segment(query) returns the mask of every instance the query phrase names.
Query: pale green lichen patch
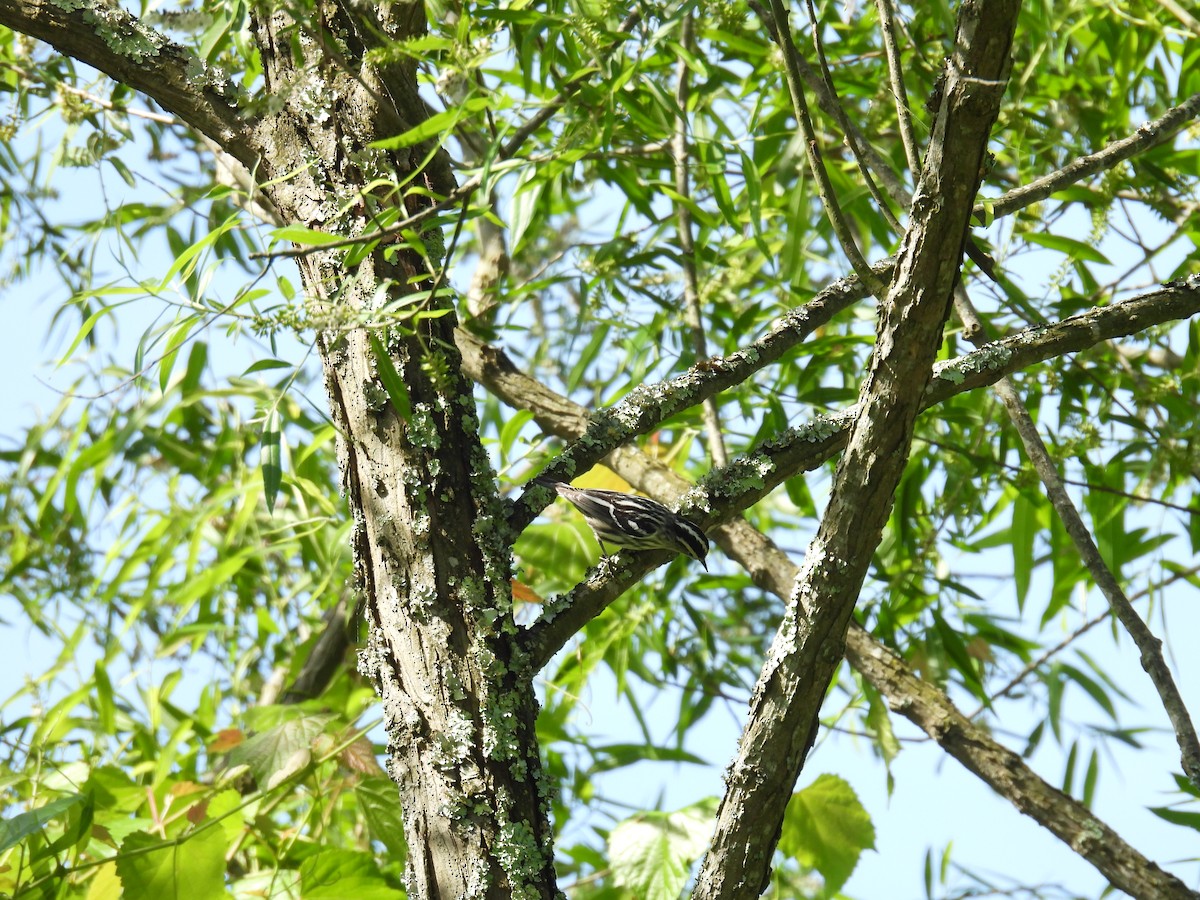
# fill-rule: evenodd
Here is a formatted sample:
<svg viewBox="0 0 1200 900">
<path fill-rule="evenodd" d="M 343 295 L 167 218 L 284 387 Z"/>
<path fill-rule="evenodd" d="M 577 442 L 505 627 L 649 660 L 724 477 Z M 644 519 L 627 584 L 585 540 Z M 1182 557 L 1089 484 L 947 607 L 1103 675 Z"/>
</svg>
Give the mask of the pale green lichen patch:
<svg viewBox="0 0 1200 900">
<path fill-rule="evenodd" d="M 999 342 L 992 342 L 963 357 L 940 364 L 934 368 L 934 377 L 948 381 L 953 384 L 962 384 L 968 374 L 994 371 L 1003 369 L 1011 360 L 1013 351 L 1007 346 Z"/>
<path fill-rule="evenodd" d="M 764 444 L 764 448 L 776 448 L 800 442 L 820 443 L 836 436 L 851 424 L 857 411 L 857 406 L 838 413 L 818 415 L 805 424 L 788 429 Z"/>
<path fill-rule="evenodd" d="M 475 727 L 470 717 L 459 708 L 451 706 L 447 718 L 446 730 L 435 737 L 433 765 L 446 771 L 458 771 L 465 761 L 470 757 L 475 737 Z"/>
<path fill-rule="evenodd" d="M 542 848 L 526 822 L 505 822 L 501 827 L 495 848 L 495 857 L 508 876 L 512 900 L 537 900 L 542 896 L 538 886 L 544 861 Z"/>
<path fill-rule="evenodd" d="M 380 385 L 371 381 L 364 381 L 363 386 L 363 396 L 367 406 L 368 410 L 374 413 L 379 413 L 387 408 L 389 398 L 386 390 Z"/>
<path fill-rule="evenodd" d="M 442 438 L 437 426 L 432 407 L 425 403 L 419 403 L 413 406 L 412 411 L 408 424 L 408 438 L 413 445 L 435 453 L 442 446 Z"/>
<path fill-rule="evenodd" d="M 57 0 L 55 5 L 67 12 L 83 11 L 83 18 L 113 52 L 133 62 L 140 63 L 159 54 L 162 49 L 171 43 L 164 35 L 144 26 L 119 6 L 100 3 L 84 3 L 71 0 Z"/>
<path fill-rule="evenodd" d="M 713 490 L 724 496 L 738 496 L 765 486 L 767 479 L 776 469 L 774 461 L 768 456 L 760 454 L 753 454 L 736 461 L 716 475 L 713 479 L 718 484 Z"/>
<path fill-rule="evenodd" d="M 521 700 L 517 693 L 509 691 L 491 691 L 487 699 L 484 710 L 483 736 L 485 753 L 492 759 L 501 760 L 514 760 L 514 770 L 519 767 L 521 771 L 513 773 L 517 778 L 524 779 L 524 761 L 520 759 L 521 744 L 517 737 L 518 711 Z"/>
</svg>

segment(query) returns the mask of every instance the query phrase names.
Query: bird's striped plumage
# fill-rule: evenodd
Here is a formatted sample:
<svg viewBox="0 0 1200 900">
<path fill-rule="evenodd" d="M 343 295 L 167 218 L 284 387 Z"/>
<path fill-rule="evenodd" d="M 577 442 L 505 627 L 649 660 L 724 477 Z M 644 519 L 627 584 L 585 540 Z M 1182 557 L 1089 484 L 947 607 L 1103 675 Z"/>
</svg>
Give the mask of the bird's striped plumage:
<svg viewBox="0 0 1200 900">
<path fill-rule="evenodd" d="M 619 548 L 636 550 L 663 549 L 676 551 L 699 561 L 707 571 L 706 559 L 709 543 L 702 530 L 656 501 L 630 494 L 608 490 L 576 488 L 565 483 L 546 480 L 541 483 L 551 486 L 580 511 L 603 548 L 606 543 Z"/>
</svg>

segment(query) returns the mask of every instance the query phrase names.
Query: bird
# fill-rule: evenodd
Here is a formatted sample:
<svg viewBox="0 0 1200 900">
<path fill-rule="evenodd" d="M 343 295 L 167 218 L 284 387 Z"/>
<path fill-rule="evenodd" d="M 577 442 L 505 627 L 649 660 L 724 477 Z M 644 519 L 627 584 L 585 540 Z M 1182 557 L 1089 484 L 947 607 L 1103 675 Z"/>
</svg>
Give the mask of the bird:
<svg viewBox="0 0 1200 900">
<path fill-rule="evenodd" d="M 622 550 L 665 549 L 681 553 L 700 562 L 707 572 L 706 558 L 709 547 L 708 539 L 700 528 L 657 501 L 632 494 L 609 490 L 573 487 L 566 483 L 548 478 L 537 478 L 536 483 L 553 488 L 581 512 L 594 533 L 604 555 L 606 542 Z"/>
</svg>

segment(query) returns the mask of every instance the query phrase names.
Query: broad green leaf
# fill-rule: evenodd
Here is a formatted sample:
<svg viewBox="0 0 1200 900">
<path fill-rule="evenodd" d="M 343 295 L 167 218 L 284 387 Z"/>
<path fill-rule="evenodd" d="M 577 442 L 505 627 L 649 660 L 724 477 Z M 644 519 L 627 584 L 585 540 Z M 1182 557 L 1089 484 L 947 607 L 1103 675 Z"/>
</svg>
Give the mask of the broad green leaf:
<svg viewBox="0 0 1200 900">
<path fill-rule="evenodd" d="M 397 900 L 398 891 L 387 883 L 379 869 L 372 854 L 335 848 L 325 848 L 304 860 L 300 867 L 303 900 Z"/>
<path fill-rule="evenodd" d="M 370 776 L 363 778 L 354 789 L 355 796 L 366 820 L 372 839 L 383 843 L 396 859 L 404 859 L 407 853 L 403 821 L 395 783 L 386 777 Z"/>
<path fill-rule="evenodd" d="M 271 230 L 270 234 L 273 239 L 280 242 L 289 242 L 303 246 L 322 246 L 343 240 L 345 236 L 319 231 L 298 225 L 291 225 Z"/>
<path fill-rule="evenodd" d="M 794 794 L 787 808 L 778 846 L 783 854 L 820 873 L 825 883 L 823 896 L 831 896 L 837 893 L 850 877 L 863 851 L 875 848 L 875 830 L 870 818 L 850 785 L 838 776 L 823 773 L 808 787 Z"/>
<path fill-rule="evenodd" d="M 462 119 L 486 109 L 494 103 L 488 97 L 472 97 L 439 113 L 432 115 L 416 126 L 399 135 L 372 142 L 369 146 L 376 149 L 393 150 L 414 145 L 453 129 Z"/>
<path fill-rule="evenodd" d="M 650 811 L 619 823 L 609 835 L 608 846 L 614 881 L 644 900 L 677 900 L 687 881 L 690 868 L 706 848 L 713 825 L 714 804 L 709 801 L 670 813 Z"/>
<path fill-rule="evenodd" d="M 1185 811 L 1167 807 L 1149 807 L 1150 811 L 1160 818 L 1173 824 L 1183 826 L 1200 832 L 1200 812 Z"/>
<path fill-rule="evenodd" d="M 48 823 L 62 816 L 71 809 L 85 800 L 85 794 L 73 794 L 53 799 L 35 809 L 10 816 L 0 820 L 0 852 L 6 851 L 32 834 L 41 833 Z"/>
<path fill-rule="evenodd" d="M 272 409 L 268 415 L 261 435 L 262 445 L 261 468 L 263 477 L 264 495 L 268 512 L 273 511 L 277 494 L 282 480 L 282 459 L 281 448 L 282 436 L 278 409 Z"/>
<path fill-rule="evenodd" d="M 251 737 L 232 749 L 229 754 L 229 765 L 247 764 L 259 783 L 265 786 L 277 779 L 281 774 L 290 775 L 306 765 L 311 759 L 314 740 L 324 732 L 331 718 L 327 715 L 309 715 L 290 719 Z"/>
<path fill-rule="evenodd" d="M 172 841 L 164 841 L 161 837 L 144 832 L 134 832 L 126 837 L 115 862 L 126 898 L 155 898 L 159 900 L 207 900 L 226 897 L 224 886 L 226 839 L 221 828 L 207 827 Z"/>
<path fill-rule="evenodd" d="M 1025 240 L 1063 253 L 1075 259 L 1111 265 L 1106 256 L 1093 247 L 1078 240 L 1048 233 L 1031 232 L 1023 235 Z"/>
</svg>

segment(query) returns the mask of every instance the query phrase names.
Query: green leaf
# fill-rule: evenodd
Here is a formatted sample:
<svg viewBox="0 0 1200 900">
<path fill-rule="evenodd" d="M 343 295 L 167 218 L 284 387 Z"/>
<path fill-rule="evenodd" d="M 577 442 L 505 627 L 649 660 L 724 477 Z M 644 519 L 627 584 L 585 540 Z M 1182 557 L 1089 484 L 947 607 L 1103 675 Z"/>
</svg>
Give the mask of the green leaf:
<svg viewBox="0 0 1200 900">
<path fill-rule="evenodd" d="M 618 824 L 609 835 L 608 847 L 614 882 L 632 892 L 640 900 L 677 900 L 687 881 L 690 868 L 705 850 L 712 831 L 715 801 L 702 802 L 671 813 L 653 811 L 641 814 Z"/>
<path fill-rule="evenodd" d="M 375 149 L 392 150 L 410 146 L 452 130 L 462 119 L 486 109 L 494 103 L 488 97 L 471 97 L 463 102 L 432 116 L 400 135 L 372 142 L 368 145 Z"/>
<path fill-rule="evenodd" d="M 235 214 L 226 219 L 223 223 L 207 233 L 201 238 L 181 251 L 177 256 L 166 273 L 154 288 L 156 293 L 164 291 L 168 289 L 176 275 L 180 275 L 185 279 L 189 278 L 194 270 L 200 256 L 204 251 L 212 249 L 227 232 L 238 225 L 239 216 Z"/>
<path fill-rule="evenodd" d="M 179 349 L 186 340 L 194 327 L 200 323 L 199 318 L 189 316 L 172 329 L 166 343 L 166 347 L 159 364 L 159 386 L 162 391 L 166 391 Z"/>
<path fill-rule="evenodd" d="M 529 226 L 534 220 L 537 207 L 547 186 L 544 178 L 539 178 L 537 167 L 530 166 L 521 172 L 512 195 L 509 231 L 509 240 L 512 253 L 516 254 L 522 249 L 524 236 Z"/>
<path fill-rule="evenodd" d="M 838 776 L 823 773 L 808 787 L 794 794 L 786 810 L 779 846 L 781 852 L 821 874 L 825 882 L 824 896 L 830 896 L 838 892 L 850 877 L 863 851 L 874 848 L 875 832 L 870 817 L 862 806 L 850 785 Z"/>
<path fill-rule="evenodd" d="M 1023 235 L 1025 240 L 1065 254 L 1075 259 L 1111 265 L 1107 257 L 1091 246 L 1078 240 L 1048 233 L 1031 232 Z"/>
<path fill-rule="evenodd" d="M 863 679 L 861 686 L 868 703 L 867 724 L 873 733 L 876 750 L 888 766 L 899 754 L 901 746 L 895 735 L 887 705 L 877 690 Z"/>
<path fill-rule="evenodd" d="M 284 242 L 289 242 L 303 246 L 320 246 L 338 242 L 344 239 L 341 235 L 318 231 L 299 225 L 290 225 L 269 231 L 270 237 L 277 241 Z"/>
<path fill-rule="evenodd" d="M 397 414 L 403 422 L 408 422 L 411 418 L 412 412 L 407 387 L 397 371 L 387 350 L 376 334 L 372 332 L 369 336 L 370 344 L 376 361 L 377 371 Z"/>
<path fill-rule="evenodd" d="M 226 840 L 221 827 L 208 827 L 173 841 L 164 842 L 161 838 L 140 830 L 128 835 L 122 843 L 116 862 L 118 872 L 126 898 L 154 898 L 158 900 L 203 900 L 226 897 L 224 884 Z"/>
<path fill-rule="evenodd" d="M 399 892 L 384 879 L 372 854 L 336 848 L 326 848 L 305 859 L 300 868 L 303 900 L 398 900 Z"/>
<path fill-rule="evenodd" d="M 260 371 L 282 368 L 294 368 L 294 364 L 278 359 L 263 359 L 257 361 L 244 370 L 243 375 L 248 375 Z"/>
<path fill-rule="evenodd" d="M 1038 507 L 1029 500 L 1024 492 L 1018 492 L 1013 503 L 1011 535 L 1014 578 L 1018 607 L 1023 609 L 1031 581 L 1034 563 L 1034 544 L 1040 528 Z"/>
<path fill-rule="evenodd" d="M 397 860 L 406 858 L 407 850 L 402 813 L 395 783 L 383 776 L 367 776 L 362 779 L 355 789 L 355 796 L 366 821 L 372 839 L 381 842 Z"/>
<path fill-rule="evenodd" d="M 262 444 L 261 465 L 264 487 L 264 496 L 268 512 L 273 511 L 278 491 L 282 481 L 280 416 L 277 409 L 272 409 L 267 418 L 261 437 Z"/>
<path fill-rule="evenodd" d="M 230 766 L 245 764 L 249 766 L 259 784 L 265 787 L 274 784 L 308 765 L 312 758 L 312 742 L 324 732 L 332 717 L 328 715 L 302 715 L 291 718 L 264 732 L 253 736 L 232 749 L 229 754 Z"/>
<path fill-rule="evenodd" d="M 1200 812 L 1187 812 L 1165 807 L 1149 807 L 1150 811 L 1160 818 L 1173 824 L 1184 826 L 1200 832 Z"/>
<path fill-rule="evenodd" d="M 31 835 L 42 831 L 46 825 L 84 800 L 86 794 L 73 794 L 56 798 L 35 809 L 0 820 L 0 852 L 1 854 Z"/>
<path fill-rule="evenodd" d="M 708 765 L 706 760 L 682 749 L 656 746 L 652 744 L 635 744 L 629 743 L 604 745 L 592 748 L 598 762 L 589 770 L 593 773 L 612 770 L 646 761 L 667 761 L 700 765 Z"/>
</svg>

